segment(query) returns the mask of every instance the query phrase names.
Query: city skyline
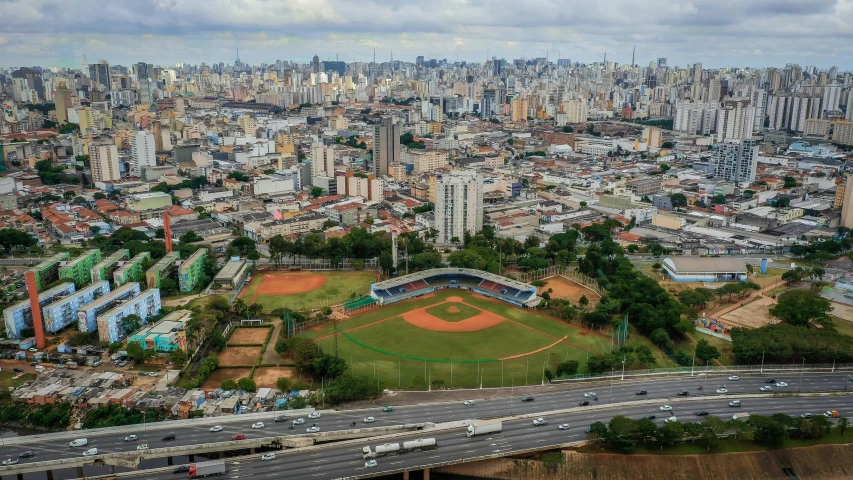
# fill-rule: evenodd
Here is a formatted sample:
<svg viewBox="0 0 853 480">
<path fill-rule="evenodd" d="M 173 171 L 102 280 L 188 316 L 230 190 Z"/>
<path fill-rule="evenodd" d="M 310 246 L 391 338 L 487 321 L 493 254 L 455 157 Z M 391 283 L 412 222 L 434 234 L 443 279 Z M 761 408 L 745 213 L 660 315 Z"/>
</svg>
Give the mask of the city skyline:
<svg viewBox="0 0 853 480">
<path fill-rule="evenodd" d="M 81 67 L 85 55 L 90 63 L 104 58 L 112 64 L 128 64 L 139 61 L 163 65 L 233 62 L 238 48 L 241 60 L 250 64 L 271 63 L 278 59 L 308 62 L 315 53 L 323 60 L 372 61 L 375 48 L 377 62 L 393 58 L 411 62 L 419 55 L 451 61 L 481 62 L 487 58 L 560 57 L 588 63 L 602 60 L 606 50 L 609 61 L 628 65 L 636 45 L 636 64 L 645 65 L 659 57 L 667 57 L 669 65 L 683 66 L 701 61 L 706 68 L 782 66 L 791 63 L 846 70 L 853 68 L 853 34 L 849 28 L 853 17 L 853 5 L 846 0 L 824 1 L 800 0 L 779 5 L 771 2 L 713 2 L 702 0 L 683 5 L 647 1 L 641 10 L 622 0 L 601 5 L 591 2 L 529 2 L 501 7 L 500 3 L 440 1 L 426 7 L 416 4 L 406 5 L 378 0 L 358 4 L 337 1 L 233 4 L 222 0 L 202 4 L 193 0 L 119 4 L 99 0 L 93 2 L 41 0 L 37 2 L 13 1 L 4 3 L 4 22 L 0 29 L 0 66 Z"/>
</svg>

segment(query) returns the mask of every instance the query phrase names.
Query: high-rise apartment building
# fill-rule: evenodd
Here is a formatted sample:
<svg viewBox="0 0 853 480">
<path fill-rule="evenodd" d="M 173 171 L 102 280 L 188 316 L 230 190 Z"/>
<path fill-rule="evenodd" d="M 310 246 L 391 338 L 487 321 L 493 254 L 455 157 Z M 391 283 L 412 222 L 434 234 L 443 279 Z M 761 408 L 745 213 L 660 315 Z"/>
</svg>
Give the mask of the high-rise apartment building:
<svg viewBox="0 0 853 480">
<path fill-rule="evenodd" d="M 519 97 L 512 100 L 511 108 L 512 120 L 515 122 L 527 121 L 528 101 L 526 97 Z"/>
<path fill-rule="evenodd" d="M 754 140 L 730 140 L 723 143 L 713 144 L 712 149 L 713 155 L 711 159 L 714 165 L 714 176 L 722 178 L 737 183 L 750 183 L 755 180 L 758 154 L 758 142 Z"/>
<path fill-rule="evenodd" d="M 715 103 L 695 102 L 679 102 L 676 106 L 676 114 L 674 120 L 673 130 L 691 134 L 708 135 L 715 129 L 717 120 L 717 115 L 719 108 L 719 104 Z"/>
<path fill-rule="evenodd" d="M 324 145 L 322 142 L 317 142 L 312 144 L 311 149 L 311 171 L 312 177 L 334 177 L 334 169 L 335 151 L 333 147 Z"/>
<path fill-rule="evenodd" d="M 820 118 L 821 96 L 804 93 L 782 93 L 771 97 L 770 107 L 768 112 L 769 116 L 769 128 L 775 130 L 788 130 L 796 132 L 803 132 L 805 125 L 805 120 L 812 118 Z"/>
<path fill-rule="evenodd" d="M 76 111 L 78 118 L 78 123 L 81 134 L 85 134 L 94 130 L 95 126 L 94 110 L 89 106 L 76 109 Z"/>
<path fill-rule="evenodd" d="M 318 74 L 320 73 L 320 62 L 319 57 L 315 54 L 313 57 L 312 61 L 313 73 Z"/>
<path fill-rule="evenodd" d="M 142 177 L 145 168 L 156 167 L 156 160 L 155 139 L 152 133 L 143 130 L 135 133 L 131 137 L 131 142 L 132 156 L 134 161 L 132 171 L 133 176 Z"/>
<path fill-rule="evenodd" d="M 393 120 L 395 119 L 388 117 L 381 118 L 380 124 L 374 127 L 373 152 L 373 164 L 374 174 L 378 177 L 388 176 L 389 172 L 389 167 L 392 163 L 396 163 L 400 162 L 401 155 L 400 138 L 400 125 Z"/>
<path fill-rule="evenodd" d="M 483 178 L 479 173 L 471 171 L 454 171 L 443 176 L 436 183 L 435 206 L 435 227 L 439 232 L 436 242 L 440 244 L 447 244 L 454 243 L 454 238 L 461 240 L 466 232 L 473 234 L 483 229 Z"/>
<path fill-rule="evenodd" d="M 729 140 L 739 140 L 752 138 L 754 125 L 755 109 L 750 103 L 749 99 L 734 99 L 723 102 L 723 108 L 719 110 L 717 115 L 716 136 L 716 142 L 720 143 Z"/>
<path fill-rule="evenodd" d="M 853 176 L 847 176 L 844 188 L 843 201 L 841 207 L 841 212 L 840 225 L 848 228 L 853 228 Z M 843 187 L 840 184 L 838 188 Z"/>
<path fill-rule="evenodd" d="M 839 121 L 832 124 L 834 125 L 832 137 L 832 142 L 844 145 L 853 145 L 853 122 L 849 121 Z"/>
<path fill-rule="evenodd" d="M 60 83 L 56 89 L 54 98 L 57 123 L 64 124 L 68 122 L 68 114 L 67 109 L 73 107 L 73 101 L 70 90 L 66 87 L 64 83 Z"/>
<path fill-rule="evenodd" d="M 694 84 L 698 84 L 702 83 L 703 77 L 703 72 L 702 63 L 697 63 L 693 65 L 692 78 Z"/>
<path fill-rule="evenodd" d="M 842 93 L 842 84 L 831 84 L 823 87 L 823 94 L 821 108 L 821 114 L 825 119 L 827 112 L 838 111 L 840 110 L 839 106 Z"/>
<path fill-rule="evenodd" d="M 118 149 L 114 142 L 110 142 L 107 140 L 100 140 L 89 146 L 90 164 L 93 182 L 105 182 L 120 180 L 119 160 Z"/>
<path fill-rule="evenodd" d="M 566 115 L 566 123 L 572 124 L 575 123 L 582 123 L 587 121 L 588 111 L 588 107 L 586 101 L 579 99 L 572 99 L 561 104 L 563 111 Z"/>
</svg>

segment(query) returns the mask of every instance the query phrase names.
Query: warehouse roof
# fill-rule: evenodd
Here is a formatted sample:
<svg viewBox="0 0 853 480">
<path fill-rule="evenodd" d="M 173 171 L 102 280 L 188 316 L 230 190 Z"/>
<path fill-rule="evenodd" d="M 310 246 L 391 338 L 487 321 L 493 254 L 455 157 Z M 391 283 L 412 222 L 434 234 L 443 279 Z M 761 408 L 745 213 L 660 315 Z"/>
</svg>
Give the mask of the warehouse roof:
<svg viewBox="0 0 853 480">
<path fill-rule="evenodd" d="M 747 272 L 746 263 L 743 259 L 735 258 L 711 257 L 700 257 L 693 256 L 689 257 L 668 257 L 663 261 L 674 268 L 678 273 L 691 272 L 724 272 L 728 273 L 737 272 Z"/>
</svg>

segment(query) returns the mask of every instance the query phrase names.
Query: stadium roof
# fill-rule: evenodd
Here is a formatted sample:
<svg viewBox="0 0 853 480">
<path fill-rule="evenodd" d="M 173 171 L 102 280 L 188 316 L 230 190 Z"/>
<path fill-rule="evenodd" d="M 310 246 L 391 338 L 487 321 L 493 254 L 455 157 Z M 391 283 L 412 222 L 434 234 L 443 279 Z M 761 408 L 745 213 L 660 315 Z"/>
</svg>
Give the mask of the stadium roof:
<svg viewBox="0 0 853 480">
<path fill-rule="evenodd" d="M 440 275 L 459 274 L 465 274 L 475 276 L 521 290 L 537 290 L 532 285 L 507 278 L 499 275 L 484 271 L 475 269 L 457 268 L 440 268 L 417 272 L 383 281 L 373 284 L 373 287 L 381 289 L 390 288 L 432 276 Z"/>
</svg>

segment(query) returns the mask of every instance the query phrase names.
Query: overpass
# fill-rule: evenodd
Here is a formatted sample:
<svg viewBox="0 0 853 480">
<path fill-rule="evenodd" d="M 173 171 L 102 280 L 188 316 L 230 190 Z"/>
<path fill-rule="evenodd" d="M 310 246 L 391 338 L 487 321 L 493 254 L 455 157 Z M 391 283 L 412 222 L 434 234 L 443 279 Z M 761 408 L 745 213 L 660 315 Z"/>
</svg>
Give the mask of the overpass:
<svg viewBox="0 0 853 480">
<path fill-rule="evenodd" d="M 334 412 L 322 410 L 320 419 L 309 420 L 297 430 L 288 428 L 289 422 L 274 423 L 275 412 L 236 415 L 72 432 L 64 432 L 7 439 L 0 447 L 4 458 L 17 457 L 21 451 L 32 450 L 36 456 L 11 467 L 0 467 L 0 476 L 23 474 L 29 478 L 46 478 L 36 472 L 51 472 L 54 477 L 65 478 L 81 476 L 78 466 L 86 476 L 110 473 L 109 464 L 116 473 L 133 468 L 148 469 L 192 461 L 189 455 L 248 448 L 275 447 L 297 447 L 303 444 L 291 437 L 340 439 L 370 436 L 427 427 L 432 423 L 451 422 L 479 418 L 512 417 L 564 410 L 583 400 L 583 391 L 597 390 L 599 402 L 593 404 L 598 408 L 608 405 L 633 405 L 640 398 L 654 398 L 661 402 L 671 402 L 678 391 L 685 390 L 711 399 L 728 396 L 714 393 L 718 386 L 726 384 L 730 394 L 757 394 L 770 372 L 762 374 L 742 374 L 739 381 L 727 381 L 728 374 L 701 376 L 648 376 L 618 380 L 571 382 L 555 392 L 537 394 L 534 402 L 520 402 L 517 395 L 477 401 L 474 406 L 465 406 L 460 402 L 397 406 L 394 413 L 382 413 L 380 408 Z M 788 387 L 774 388 L 774 392 L 845 392 L 848 388 L 848 373 L 837 372 L 773 371 L 773 379 L 788 382 Z M 83 448 L 68 448 L 71 439 L 82 437 L 89 439 L 88 447 L 97 447 L 101 456 L 82 459 Z M 124 442 L 124 436 L 132 433 L 139 435 L 139 442 L 148 443 L 153 453 L 138 455 L 135 442 Z M 374 416 L 377 421 L 369 426 L 380 430 L 360 431 L 351 424 L 366 427 L 361 421 L 364 416 Z M 315 421 L 321 428 L 322 436 L 306 437 L 303 429 Z M 310 410 L 277 412 L 291 418 L 303 418 Z M 247 439 L 236 444 L 230 442 L 232 435 L 244 433 Z M 167 433 L 175 433 L 176 441 L 166 443 L 160 440 Z M 249 427 L 258 420 L 267 423 L 264 429 L 253 430 Z M 209 431 L 211 425 L 222 425 L 222 431 L 214 433 Z M 472 399 L 481 397 L 485 391 L 470 391 Z M 647 390 L 648 397 L 634 395 L 639 390 Z M 118 465 L 119 461 L 130 461 L 134 466 Z M 325 437 L 332 432 L 338 432 L 341 437 Z M 628 410 L 615 409 L 610 417 Z M 707 387 L 701 392 L 695 390 L 701 383 Z M 108 455 L 126 453 L 128 458 Z"/>
</svg>

